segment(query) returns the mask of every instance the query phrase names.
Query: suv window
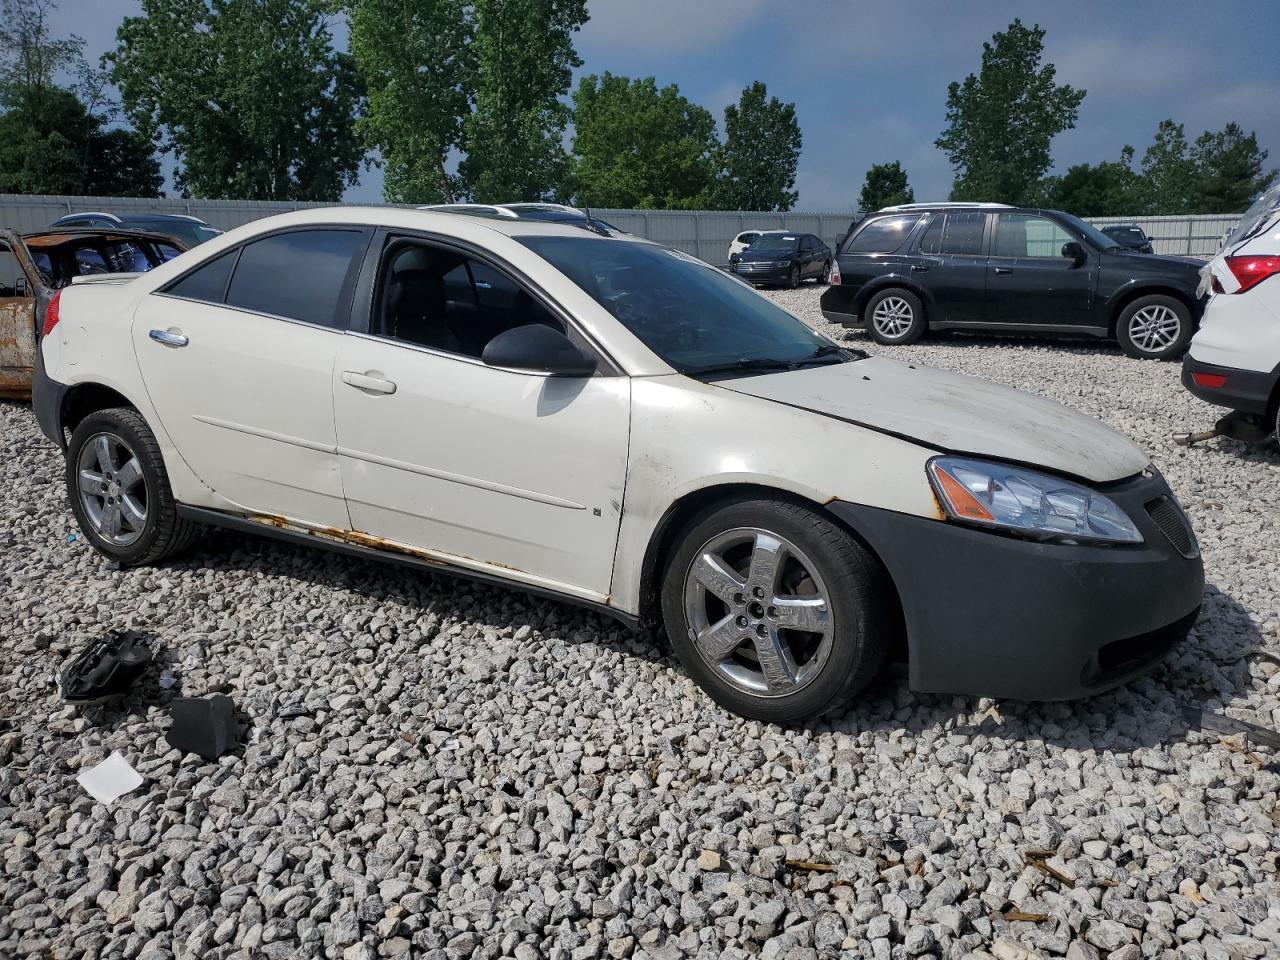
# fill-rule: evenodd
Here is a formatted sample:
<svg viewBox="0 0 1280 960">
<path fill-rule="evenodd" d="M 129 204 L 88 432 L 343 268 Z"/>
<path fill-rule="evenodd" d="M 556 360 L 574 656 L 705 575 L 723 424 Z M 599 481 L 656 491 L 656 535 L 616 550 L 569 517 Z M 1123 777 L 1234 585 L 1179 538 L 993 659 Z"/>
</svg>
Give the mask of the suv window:
<svg viewBox="0 0 1280 960">
<path fill-rule="evenodd" d="M 918 246 L 918 253 L 928 255 L 935 255 L 941 252 L 941 241 L 944 219 L 944 214 L 936 214 L 931 217 L 929 224 L 922 236 Z"/>
<path fill-rule="evenodd" d="M 1017 213 L 1001 213 L 998 217 L 995 245 L 993 256 L 1032 258 L 1060 258 L 1062 245 L 1076 239 L 1053 221 L 1036 215 Z"/>
<path fill-rule="evenodd" d="M 565 334 L 564 325 L 506 274 L 454 250 L 414 241 L 393 240 L 382 257 L 371 332 L 404 342 L 479 359 L 489 341 L 502 332 L 524 325 L 543 324 Z"/>
<path fill-rule="evenodd" d="M 943 230 L 940 253 L 951 255 L 981 255 L 983 251 L 983 238 L 986 214 L 981 212 L 953 211 L 946 214 Z"/>
<path fill-rule="evenodd" d="M 921 214 L 904 215 L 885 217 L 871 221 L 849 239 L 844 249 L 844 253 L 892 253 L 900 247 L 922 216 Z"/>
<path fill-rule="evenodd" d="M 279 317 L 330 327 L 339 327 L 338 310 L 342 290 L 356 254 L 364 244 L 361 230 L 318 229 L 287 232 L 249 243 L 243 247 L 226 295 L 227 305 Z"/>
<path fill-rule="evenodd" d="M 223 304 L 229 279 L 239 251 L 237 249 L 229 251 L 210 260 L 188 273 L 163 291 L 178 297 L 217 304 Z"/>
<path fill-rule="evenodd" d="M 0 246 L 0 298 L 28 297 L 33 296 L 30 286 L 27 282 L 25 273 L 16 255 L 6 246 Z M 20 281 L 26 292 L 19 292 Z"/>
<path fill-rule="evenodd" d="M 739 234 L 736 241 L 748 245 L 760 236 L 759 232 L 750 231 Z"/>
</svg>

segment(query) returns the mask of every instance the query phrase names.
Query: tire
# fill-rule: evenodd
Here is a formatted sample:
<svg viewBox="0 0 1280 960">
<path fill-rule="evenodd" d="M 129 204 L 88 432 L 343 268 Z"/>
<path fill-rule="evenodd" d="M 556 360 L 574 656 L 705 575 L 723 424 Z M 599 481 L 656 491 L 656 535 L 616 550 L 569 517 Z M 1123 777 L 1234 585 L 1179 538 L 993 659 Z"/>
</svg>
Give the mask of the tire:
<svg viewBox="0 0 1280 960">
<path fill-rule="evenodd" d="M 781 500 L 740 499 L 711 506 L 694 517 L 679 534 L 664 572 L 661 592 L 663 621 L 676 653 L 690 675 L 719 706 L 750 719 L 792 724 L 816 717 L 845 702 L 874 678 L 886 658 L 891 620 L 883 601 L 889 594 L 886 575 L 876 560 L 839 526 L 808 507 Z M 777 625 L 787 621 L 817 628 L 808 630 Z"/>
<path fill-rule="evenodd" d="M 928 328 L 922 302 L 913 292 L 900 288 L 890 288 L 876 293 L 868 302 L 863 312 L 866 319 L 866 331 L 878 343 L 893 345 L 909 344 L 918 340 Z"/>
<path fill-rule="evenodd" d="M 144 565 L 162 560 L 188 548 L 200 533 L 200 526 L 179 516 L 157 440 L 141 415 L 131 408 L 109 408 L 90 414 L 74 429 L 66 455 L 66 484 L 71 507 L 80 528 L 96 550 L 123 565 Z"/>
<path fill-rule="evenodd" d="M 800 271 L 798 265 L 793 265 L 790 269 L 787 284 L 788 289 L 795 289 L 799 287 L 801 280 Z"/>
<path fill-rule="evenodd" d="M 822 274 L 819 278 L 819 285 L 825 285 L 829 284 L 829 280 L 832 263 L 830 259 L 824 261 Z"/>
<path fill-rule="evenodd" d="M 1128 356 L 1138 359 L 1173 360 L 1182 356 L 1194 332 L 1190 310 L 1182 301 L 1166 295 L 1148 295 L 1139 297 L 1127 305 L 1117 318 L 1115 336 L 1121 348 Z"/>
</svg>

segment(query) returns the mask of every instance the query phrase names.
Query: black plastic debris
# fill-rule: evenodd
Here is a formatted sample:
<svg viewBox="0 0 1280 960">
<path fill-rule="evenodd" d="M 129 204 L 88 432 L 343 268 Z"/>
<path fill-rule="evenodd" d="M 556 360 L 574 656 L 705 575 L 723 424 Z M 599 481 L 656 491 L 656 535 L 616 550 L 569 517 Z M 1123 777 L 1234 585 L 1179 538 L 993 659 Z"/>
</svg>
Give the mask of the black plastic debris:
<svg viewBox="0 0 1280 960">
<path fill-rule="evenodd" d="M 166 735 L 167 743 L 180 751 L 194 753 L 211 762 L 237 745 L 238 725 L 234 718 L 235 707 L 231 698 L 219 694 L 203 698 L 181 698 L 174 700 L 170 706 L 172 723 Z"/>
<path fill-rule="evenodd" d="M 154 654 L 147 635 L 138 631 L 113 631 L 94 641 L 65 668 L 56 678 L 58 689 L 64 701 L 69 703 L 90 704 L 114 697 L 121 697 L 128 693 L 132 684 L 151 664 Z"/>
<path fill-rule="evenodd" d="M 1197 706 L 1188 704 L 1183 706 L 1183 717 L 1192 729 L 1206 730 L 1228 736 L 1242 734 L 1255 745 L 1280 749 L 1280 732 L 1242 720 L 1204 710 Z"/>
</svg>

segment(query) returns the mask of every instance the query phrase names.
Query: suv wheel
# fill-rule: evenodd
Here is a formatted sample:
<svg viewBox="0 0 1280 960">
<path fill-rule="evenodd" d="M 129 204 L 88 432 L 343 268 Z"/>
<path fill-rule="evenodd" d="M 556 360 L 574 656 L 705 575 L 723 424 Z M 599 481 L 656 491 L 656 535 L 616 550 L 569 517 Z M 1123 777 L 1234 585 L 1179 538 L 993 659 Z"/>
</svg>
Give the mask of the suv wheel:
<svg viewBox="0 0 1280 960">
<path fill-rule="evenodd" d="M 921 301 L 915 294 L 901 288 L 893 288 L 879 292 L 871 298 L 865 309 L 867 331 L 875 341 L 885 344 L 906 344 L 918 340 L 923 334 L 927 326 Z"/>
<path fill-rule="evenodd" d="M 159 561 L 188 547 L 200 530 L 198 525 L 179 517 L 156 438 L 137 411 L 127 408 L 111 408 L 95 412 L 84 419 L 73 432 L 66 455 L 66 482 L 72 510 L 82 531 L 99 552 L 128 566 Z"/>
<path fill-rule="evenodd" d="M 1179 358 L 1184 352 L 1193 332 L 1190 311 L 1179 299 L 1163 295 L 1150 295 L 1137 298 L 1121 312 L 1116 325 L 1116 338 L 1123 351 L 1129 356 L 1139 359 L 1169 360 Z"/>
<path fill-rule="evenodd" d="M 790 502 L 758 499 L 736 501 L 706 509 L 685 528 L 663 577 L 662 600 L 663 620 L 676 652 L 691 677 L 720 705 L 743 716 L 774 722 L 792 722 L 812 718 L 836 706 L 866 686 L 883 663 L 887 647 L 886 576 L 876 561 L 841 528 L 813 510 Z"/>
</svg>

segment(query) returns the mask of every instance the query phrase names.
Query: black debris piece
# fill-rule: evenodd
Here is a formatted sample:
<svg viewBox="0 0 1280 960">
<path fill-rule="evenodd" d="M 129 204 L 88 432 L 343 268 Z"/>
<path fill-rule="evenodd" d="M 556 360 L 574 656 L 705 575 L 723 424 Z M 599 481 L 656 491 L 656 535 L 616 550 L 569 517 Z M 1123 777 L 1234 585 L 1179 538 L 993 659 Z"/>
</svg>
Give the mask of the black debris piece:
<svg viewBox="0 0 1280 960">
<path fill-rule="evenodd" d="M 1200 707 L 1188 704 L 1183 706 L 1184 719 L 1192 729 L 1208 730 L 1227 736 L 1242 734 L 1254 745 L 1280 749 L 1280 732 L 1246 721 L 1204 710 Z"/>
<path fill-rule="evenodd" d="M 57 676 L 57 684 L 63 700 L 68 703 L 91 704 L 115 697 L 121 697 L 128 693 L 132 684 L 150 665 L 154 657 L 154 651 L 149 642 L 149 636 L 139 631 L 113 631 L 94 641 Z"/>
<path fill-rule="evenodd" d="M 167 743 L 180 751 L 194 753 L 211 762 L 237 745 L 238 725 L 234 718 L 235 708 L 231 698 L 220 694 L 202 698 L 176 698 L 169 707 L 172 723 L 166 735 Z"/>
</svg>

